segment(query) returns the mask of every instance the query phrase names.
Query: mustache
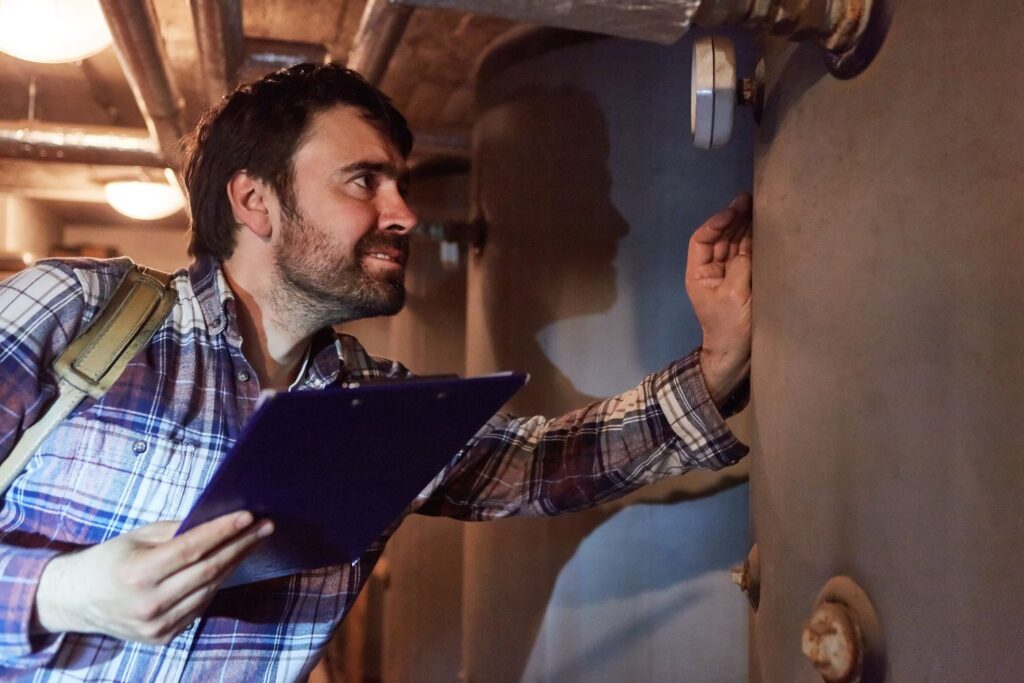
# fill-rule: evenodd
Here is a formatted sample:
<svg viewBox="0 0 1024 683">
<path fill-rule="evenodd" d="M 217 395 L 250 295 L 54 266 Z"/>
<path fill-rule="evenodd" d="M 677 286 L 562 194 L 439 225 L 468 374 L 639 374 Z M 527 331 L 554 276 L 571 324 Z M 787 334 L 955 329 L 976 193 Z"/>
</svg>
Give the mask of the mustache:
<svg viewBox="0 0 1024 683">
<path fill-rule="evenodd" d="M 410 247 L 410 241 L 409 236 L 383 232 L 368 234 L 358 241 L 356 245 L 356 251 L 361 256 L 374 251 L 383 250 L 397 252 L 403 264 L 407 263 Z"/>
</svg>

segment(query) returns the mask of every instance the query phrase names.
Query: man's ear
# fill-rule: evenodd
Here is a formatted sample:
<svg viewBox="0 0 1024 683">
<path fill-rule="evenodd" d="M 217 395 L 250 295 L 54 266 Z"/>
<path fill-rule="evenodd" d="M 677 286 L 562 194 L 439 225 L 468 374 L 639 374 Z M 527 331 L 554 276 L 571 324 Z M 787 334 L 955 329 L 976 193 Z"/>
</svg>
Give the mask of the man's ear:
<svg viewBox="0 0 1024 683">
<path fill-rule="evenodd" d="M 269 240 L 273 231 L 273 224 L 271 220 L 271 209 L 276 206 L 271 189 L 265 182 L 251 175 L 246 170 L 240 170 L 234 174 L 227 184 L 226 190 L 235 221 L 243 229 L 247 229 L 262 240 Z"/>
</svg>

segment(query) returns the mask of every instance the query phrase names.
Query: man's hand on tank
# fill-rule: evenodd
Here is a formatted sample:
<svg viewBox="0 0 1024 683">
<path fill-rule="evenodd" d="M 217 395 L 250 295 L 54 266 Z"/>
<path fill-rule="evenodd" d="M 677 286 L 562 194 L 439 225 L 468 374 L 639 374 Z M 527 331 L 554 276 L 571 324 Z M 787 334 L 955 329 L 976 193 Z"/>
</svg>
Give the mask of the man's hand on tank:
<svg viewBox="0 0 1024 683">
<path fill-rule="evenodd" d="M 743 192 L 735 198 L 728 208 L 714 215 L 696 230 L 690 240 L 686 272 L 686 288 L 701 327 L 703 336 L 700 355 L 702 373 L 713 401 L 720 406 L 745 378 L 749 372 L 751 336 L 752 197 Z"/>
<path fill-rule="evenodd" d="M 56 557 L 48 563 L 41 577 L 36 596 L 36 621 L 43 631 L 101 633 L 118 639 L 157 644 L 167 643 L 199 616 L 216 591 L 238 565 L 274 528 L 268 520 L 256 523 L 249 512 L 236 512 L 217 518 L 175 537 L 179 522 L 168 521 L 152 523 L 85 550 Z"/>
</svg>

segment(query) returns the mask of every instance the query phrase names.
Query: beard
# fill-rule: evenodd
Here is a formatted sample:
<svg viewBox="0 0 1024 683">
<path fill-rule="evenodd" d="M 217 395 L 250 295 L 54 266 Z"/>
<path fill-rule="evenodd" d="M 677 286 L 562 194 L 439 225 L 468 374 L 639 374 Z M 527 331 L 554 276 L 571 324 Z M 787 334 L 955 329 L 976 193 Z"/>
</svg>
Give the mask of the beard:
<svg viewBox="0 0 1024 683">
<path fill-rule="evenodd" d="M 409 240 L 406 235 L 378 231 L 370 232 L 348 249 L 332 240 L 322 228 L 291 207 L 285 207 L 282 241 L 275 255 L 275 264 L 281 289 L 278 308 L 281 313 L 294 320 L 300 319 L 315 328 L 367 317 L 397 314 L 405 303 L 404 268 L 392 273 L 370 273 L 364 267 L 364 260 L 368 254 L 383 248 L 399 251 L 403 265 L 408 258 Z"/>
</svg>

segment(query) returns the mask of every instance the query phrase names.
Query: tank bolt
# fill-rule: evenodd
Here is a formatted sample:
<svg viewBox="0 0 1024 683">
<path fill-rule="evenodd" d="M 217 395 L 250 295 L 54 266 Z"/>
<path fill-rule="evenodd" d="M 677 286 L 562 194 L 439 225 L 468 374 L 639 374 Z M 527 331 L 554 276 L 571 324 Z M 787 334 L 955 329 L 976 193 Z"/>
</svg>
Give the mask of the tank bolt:
<svg viewBox="0 0 1024 683">
<path fill-rule="evenodd" d="M 745 562 L 735 566 L 731 570 L 731 579 L 747 596 L 752 608 L 756 611 L 759 607 L 760 587 L 760 568 L 758 546 L 754 543 Z"/>
<path fill-rule="evenodd" d="M 832 602 L 824 602 L 817 607 L 804 629 L 802 639 L 802 650 L 818 671 L 825 683 L 859 683 L 862 666 L 863 643 L 859 627 L 843 604 Z"/>
</svg>

